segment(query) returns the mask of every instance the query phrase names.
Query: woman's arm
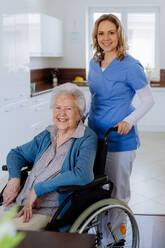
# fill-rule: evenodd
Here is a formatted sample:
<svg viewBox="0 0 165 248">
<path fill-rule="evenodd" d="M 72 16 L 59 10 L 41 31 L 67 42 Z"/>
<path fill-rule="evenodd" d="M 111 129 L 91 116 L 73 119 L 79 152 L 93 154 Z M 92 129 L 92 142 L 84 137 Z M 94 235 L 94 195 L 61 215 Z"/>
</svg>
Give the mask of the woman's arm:
<svg viewBox="0 0 165 248">
<path fill-rule="evenodd" d="M 16 198 L 19 192 L 20 188 L 20 179 L 16 178 L 13 178 L 9 180 L 6 187 L 5 188 L 3 194 L 3 203 L 4 207 L 5 207 L 12 203 Z"/>
<path fill-rule="evenodd" d="M 154 103 L 154 100 L 152 95 L 151 90 L 148 85 L 143 88 L 136 91 L 137 94 L 140 100 L 140 103 L 134 111 L 124 119 L 115 126 L 118 127 L 118 134 L 122 134 L 120 135 L 126 134 L 129 132 L 133 125 L 136 125 L 139 120 L 150 110 Z"/>
<path fill-rule="evenodd" d="M 35 160 L 38 149 L 44 137 L 48 132 L 47 130 L 46 130 L 41 133 L 33 138 L 33 140 L 23 145 L 11 150 L 7 156 L 7 164 L 9 175 L 9 180 L 12 178 L 19 178 L 20 180 L 21 174 L 21 170 L 27 162 L 34 162 Z"/>
<path fill-rule="evenodd" d="M 128 123 L 131 127 L 134 125 L 136 125 L 139 120 L 149 111 L 154 104 L 154 101 L 150 87 L 148 85 L 143 88 L 136 91 L 137 96 L 138 95 L 140 102 L 140 103 L 134 111 L 123 120 L 124 121 Z"/>
<path fill-rule="evenodd" d="M 39 209 L 40 208 L 39 204 L 39 200 L 36 195 L 34 189 L 32 189 L 28 196 L 27 200 L 26 201 L 25 205 L 21 211 L 19 212 L 17 217 L 19 217 L 23 216 L 23 223 L 28 222 L 29 222 L 29 221 L 32 217 L 32 210 L 33 206 L 34 206 Z"/>
<path fill-rule="evenodd" d="M 27 162 L 34 162 L 39 145 L 43 136 L 44 132 L 42 132 L 42 133 L 38 135 L 31 141 L 10 151 L 7 157 L 7 164 L 9 175 L 9 180 L 6 187 L 5 188 L 3 194 L 3 204 L 5 207 L 12 203 L 16 198 L 19 192 L 20 188 L 21 169 L 22 169 Z"/>
</svg>

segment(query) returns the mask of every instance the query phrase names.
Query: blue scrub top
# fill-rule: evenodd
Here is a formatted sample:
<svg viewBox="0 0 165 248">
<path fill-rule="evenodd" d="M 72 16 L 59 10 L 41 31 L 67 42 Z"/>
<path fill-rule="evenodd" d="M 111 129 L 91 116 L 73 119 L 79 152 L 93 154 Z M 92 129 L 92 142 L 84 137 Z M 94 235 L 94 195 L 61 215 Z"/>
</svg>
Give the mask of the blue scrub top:
<svg viewBox="0 0 165 248">
<path fill-rule="evenodd" d="M 120 122 L 131 113 L 136 108 L 132 105 L 132 101 L 136 93 L 136 91 L 146 86 L 148 83 L 143 67 L 139 61 L 128 55 L 124 57 L 120 62 L 118 58 L 114 59 L 103 72 L 101 68 L 99 62 L 95 62 L 93 59 L 90 61 L 90 65 L 88 78 L 89 86 L 91 94 L 91 105 L 89 113 L 88 122 L 89 127 L 95 131 L 99 138 L 102 138 L 108 128 L 115 126 L 116 124 Z M 120 135 L 116 132 L 112 132 L 109 136 L 108 150 L 114 152 L 135 150 L 140 144 L 137 129 L 134 125 L 127 135 Z"/>
</svg>

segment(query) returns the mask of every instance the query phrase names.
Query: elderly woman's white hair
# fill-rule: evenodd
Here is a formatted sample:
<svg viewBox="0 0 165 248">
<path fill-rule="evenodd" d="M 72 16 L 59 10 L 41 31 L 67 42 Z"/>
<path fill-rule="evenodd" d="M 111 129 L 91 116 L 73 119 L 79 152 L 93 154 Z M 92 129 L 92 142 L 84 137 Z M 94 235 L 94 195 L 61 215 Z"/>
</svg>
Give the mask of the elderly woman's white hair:
<svg viewBox="0 0 165 248">
<path fill-rule="evenodd" d="M 54 105 L 57 97 L 61 94 L 66 94 L 71 95 L 75 98 L 76 104 L 80 112 L 81 117 L 82 117 L 85 111 L 86 107 L 86 101 L 83 93 L 78 86 L 72 83 L 66 83 L 59 86 L 56 86 L 53 91 L 51 101 L 50 107 L 53 108 Z"/>
</svg>

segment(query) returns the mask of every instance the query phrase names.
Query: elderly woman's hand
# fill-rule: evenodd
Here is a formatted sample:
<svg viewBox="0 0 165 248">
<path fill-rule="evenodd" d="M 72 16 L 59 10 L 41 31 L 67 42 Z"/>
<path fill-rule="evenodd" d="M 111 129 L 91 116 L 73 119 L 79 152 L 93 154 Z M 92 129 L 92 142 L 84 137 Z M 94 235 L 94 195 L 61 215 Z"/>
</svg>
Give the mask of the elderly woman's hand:
<svg viewBox="0 0 165 248">
<path fill-rule="evenodd" d="M 23 214 L 23 222 L 26 223 L 24 222 L 29 222 L 29 221 L 32 217 L 32 207 L 35 206 L 36 208 L 40 208 L 39 203 L 39 199 L 38 199 L 36 194 L 34 190 L 35 189 L 32 189 L 26 201 L 25 205 L 21 211 L 19 212 L 17 217 L 21 217 Z"/>
<path fill-rule="evenodd" d="M 121 135 L 128 134 L 129 130 L 130 132 L 131 126 L 128 122 L 124 121 L 122 121 L 118 123 L 115 127 L 118 127 L 118 129 L 117 133 Z"/>
<path fill-rule="evenodd" d="M 8 206 L 10 204 L 14 201 L 18 194 L 20 189 L 20 179 L 18 178 L 13 178 L 9 180 L 5 189 L 4 188 L 3 197 L 3 203 L 4 207 Z"/>
</svg>

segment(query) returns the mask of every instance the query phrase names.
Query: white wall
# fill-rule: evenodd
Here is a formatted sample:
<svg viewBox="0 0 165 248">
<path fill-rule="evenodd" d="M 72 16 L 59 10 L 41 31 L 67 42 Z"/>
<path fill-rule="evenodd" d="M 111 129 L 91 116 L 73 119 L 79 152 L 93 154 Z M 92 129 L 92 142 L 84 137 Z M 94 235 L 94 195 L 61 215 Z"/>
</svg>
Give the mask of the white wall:
<svg viewBox="0 0 165 248">
<path fill-rule="evenodd" d="M 163 69 L 165 68 L 165 48 L 164 50 L 165 38 L 164 20 L 165 12 L 165 1 L 163 0 L 112 0 L 67 0 L 69 1 L 61 0 L 62 1 L 54 0 L 45 0 L 47 4 L 47 12 L 52 15 L 56 16 L 64 21 L 64 51 L 65 57 L 62 59 L 54 59 L 48 60 L 50 66 L 70 67 L 81 68 L 86 68 L 85 44 L 86 46 L 86 25 L 87 11 L 88 7 L 97 6 L 124 6 L 128 5 L 133 6 L 138 6 L 142 5 L 151 6 L 160 6 L 160 52 L 161 50 L 160 57 L 160 68 Z"/>
<path fill-rule="evenodd" d="M 85 59 L 86 61 L 85 54 L 85 14 L 86 8 L 85 1 L 80 1 L 82 0 L 75 1 L 71 0 L 67 1 L 62 0 L 59 5 L 59 1 L 55 0 L 48 0 L 47 3 L 47 9 L 49 13 L 50 14 L 55 16 L 63 20 L 64 24 L 64 57 L 62 60 L 61 58 L 49 60 L 50 62 L 50 66 L 56 66 L 66 68 L 64 67 L 71 68 L 71 67 L 78 68 L 85 68 Z"/>
<path fill-rule="evenodd" d="M 39 11 L 46 14 L 54 16 L 64 21 L 64 58 L 42 58 L 40 59 L 36 58 L 32 58 L 30 62 L 30 68 L 35 69 L 33 68 L 55 67 L 72 68 L 70 67 L 81 68 L 86 68 L 86 45 L 87 39 L 86 35 L 87 25 L 87 13 L 88 7 L 99 6 L 141 6 L 160 6 L 160 66 L 161 70 L 165 68 L 165 51 L 164 47 L 165 41 L 164 20 L 165 10 L 165 0 L 125 0 L 123 4 L 123 0 L 102 0 L 100 3 L 100 0 L 60 0 L 62 1 L 56 0 L 30 0 L 28 4 L 30 12 Z"/>
</svg>

